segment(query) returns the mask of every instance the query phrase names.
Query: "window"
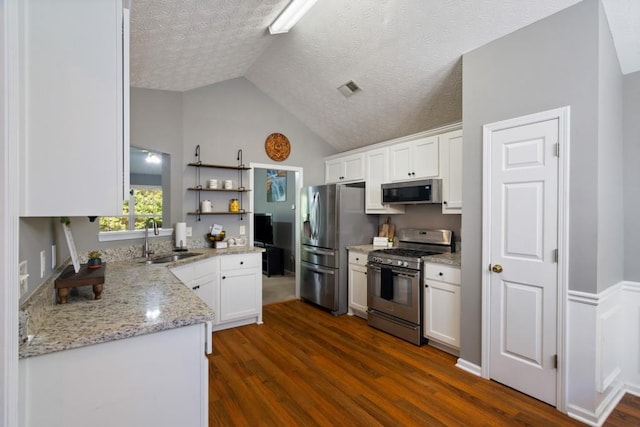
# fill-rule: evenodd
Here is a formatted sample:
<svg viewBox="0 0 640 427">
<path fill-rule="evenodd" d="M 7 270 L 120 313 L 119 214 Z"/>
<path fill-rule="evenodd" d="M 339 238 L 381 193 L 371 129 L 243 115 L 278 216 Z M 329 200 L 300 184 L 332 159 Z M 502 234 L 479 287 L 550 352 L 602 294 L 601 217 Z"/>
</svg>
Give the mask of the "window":
<svg viewBox="0 0 640 427">
<path fill-rule="evenodd" d="M 122 215 L 113 217 L 99 217 L 98 241 L 107 241 L 142 238 L 144 234 L 144 223 L 153 217 L 161 228 L 164 222 L 167 227 L 160 230 L 160 236 L 168 236 L 172 234 L 171 222 L 169 216 L 170 194 L 170 158 L 169 154 L 138 148 L 131 146 L 130 151 L 130 186 L 131 190 L 129 199 L 123 203 Z"/>
<path fill-rule="evenodd" d="M 100 217 L 99 232 L 107 232 L 133 230 L 144 230 L 146 221 L 151 218 L 155 219 L 159 227 L 162 227 L 163 207 L 163 194 L 162 187 L 148 186 L 133 186 L 130 193 L 130 197 L 128 201 L 123 202 L 123 215 L 114 217 Z"/>
</svg>

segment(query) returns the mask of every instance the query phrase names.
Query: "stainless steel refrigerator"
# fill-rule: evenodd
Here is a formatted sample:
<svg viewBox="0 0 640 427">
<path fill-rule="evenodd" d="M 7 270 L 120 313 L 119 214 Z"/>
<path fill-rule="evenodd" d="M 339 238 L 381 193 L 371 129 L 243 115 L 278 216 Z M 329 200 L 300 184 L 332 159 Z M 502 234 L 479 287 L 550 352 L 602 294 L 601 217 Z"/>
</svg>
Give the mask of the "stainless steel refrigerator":
<svg viewBox="0 0 640 427">
<path fill-rule="evenodd" d="M 301 244 L 301 284 L 300 294 L 302 299 L 330 310 L 335 315 L 341 315 L 348 312 L 348 258 L 346 246 L 372 243 L 372 237 L 377 234 L 378 215 L 365 215 L 364 188 L 340 184 L 323 185 L 306 187 L 301 190 L 300 214 L 302 215 Z"/>
</svg>

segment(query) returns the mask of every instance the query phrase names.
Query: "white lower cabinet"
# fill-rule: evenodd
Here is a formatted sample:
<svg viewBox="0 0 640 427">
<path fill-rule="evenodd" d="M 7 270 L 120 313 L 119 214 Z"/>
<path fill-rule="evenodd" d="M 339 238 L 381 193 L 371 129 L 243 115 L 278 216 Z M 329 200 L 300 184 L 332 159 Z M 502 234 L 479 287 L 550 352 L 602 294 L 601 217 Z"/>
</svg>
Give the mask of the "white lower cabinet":
<svg viewBox="0 0 640 427">
<path fill-rule="evenodd" d="M 215 324 L 218 320 L 217 309 L 218 304 L 217 291 L 219 279 L 219 258 L 215 257 L 177 267 L 171 269 L 172 273 L 182 281 L 187 286 L 191 289 L 206 303 L 213 309 L 216 314 Z"/>
<path fill-rule="evenodd" d="M 213 323 L 213 330 L 220 330 L 252 323 L 262 323 L 262 294 L 261 253 L 251 253 L 247 254 L 227 255 L 215 257 L 170 269 L 183 283 L 191 289 L 206 303 L 214 310 L 215 316 Z"/>
<path fill-rule="evenodd" d="M 424 336 L 437 347 L 454 352 L 458 351 L 460 347 L 460 268 L 434 263 L 425 263 L 424 314 Z"/>
<path fill-rule="evenodd" d="M 262 289 L 261 256 L 260 252 L 247 254 L 230 255 L 221 257 L 219 296 L 220 306 L 215 316 L 220 320 L 214 326 L 214 330 L 224 329 L 232 327 L 254 323 L 262 324 Z"/>
<path fill-rule="evenodd" d="M 19 425 L 23 427 L 75 427 L 152 426 L 163 427 L 186 426 L 208 426 L 208 361 L 205 352 L 208 329 L 204 323 L 164 331 L 22 359 L 19 362 Z"/>
<path fill-rule="evenodd" d="M 348 314 L 355 315 L 366 319 L 368 306 L 367 303 L 367 253 L 361 252 L 349 251 L 348 284 L 349 289 L 348 293 L 349 297 L 349 301 Z"/>
</svg>

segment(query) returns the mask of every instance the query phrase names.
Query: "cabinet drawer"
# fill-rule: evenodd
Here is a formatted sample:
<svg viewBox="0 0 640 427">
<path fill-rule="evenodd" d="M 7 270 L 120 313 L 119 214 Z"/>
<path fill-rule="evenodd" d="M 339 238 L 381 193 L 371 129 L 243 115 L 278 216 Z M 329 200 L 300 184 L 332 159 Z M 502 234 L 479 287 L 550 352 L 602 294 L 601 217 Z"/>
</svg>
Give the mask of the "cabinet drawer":
<svg viewBox="0 0 640 427">
<path fill-rule="evenodd" d="M 435 280 L 442 281 L 459 285 L 460 283 L 460 269 L 458 268 L 440 264 L 425 263 L 425 275 L 426 279 L 431 280 Z"/>
<path fill-rule="evenodd" d="M 221 257 L 221 270 L 234 270 L 244 268 L 258 268 L 260 264 L 261 260 L 261 254 L 239 254 L 237 255 L 230 255 Z"/>
<path fill-rule="evenodd" d="M 364 266 L 367 264 L 367 257 L 368 255 L 366 253 L 349 251 L 349 264 L 354 264 Z"/>
</svg>

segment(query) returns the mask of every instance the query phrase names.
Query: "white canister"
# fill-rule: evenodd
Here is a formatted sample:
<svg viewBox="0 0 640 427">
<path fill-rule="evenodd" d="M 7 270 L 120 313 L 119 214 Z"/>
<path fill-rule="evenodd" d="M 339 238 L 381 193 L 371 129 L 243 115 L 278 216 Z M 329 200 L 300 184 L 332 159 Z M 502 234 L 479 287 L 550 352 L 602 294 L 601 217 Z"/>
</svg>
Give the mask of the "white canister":
<svg viewBox="0 0 640 427">
<path fill-rule="evenodd" d="M 232 180 L 225 180 L 223 184 L 224 187 L 222 188 L 227 189 L 231 189 L 233 188 L 233 184 Z"/>
<path fill-rule="evenodd" d="M 201 207 L 200 209 L 202 213 L 207 213 L 212 211 L 212 204 L 210 200 L 204 200 L 202 201 L 201 202 Z"/>
<path fill-rule="evenodd" d="M 218 183 L 217 179 L 209 179 L 208 182 L 208 188 L 213 189 L 217 189 L 218 187 Z"/>
</svg>

